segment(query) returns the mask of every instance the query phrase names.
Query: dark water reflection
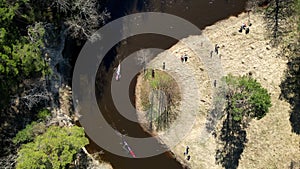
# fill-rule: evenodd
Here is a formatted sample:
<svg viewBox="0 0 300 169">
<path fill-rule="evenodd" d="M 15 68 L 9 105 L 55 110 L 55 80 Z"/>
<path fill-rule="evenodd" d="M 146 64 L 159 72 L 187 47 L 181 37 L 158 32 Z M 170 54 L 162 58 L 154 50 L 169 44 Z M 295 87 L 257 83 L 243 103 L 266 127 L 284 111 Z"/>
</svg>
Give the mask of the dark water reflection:
<svg viewBox="0 0 300 169">
<path fill-rule="evenodd" d="M 193 23 L 201 29 L 218 21 L 240 13 L 245 9 L 246 0 L 108 0 L 107 5 L 112 17 L 112 20 L 128 14 L 147 11 L 156 12 L 163 12 L 179 16 Z M 121 42 L 106 55 L 103 63 L 98 72 L 96 86 L 96 94 L 98 98 L 99 107 L 108 122 L 115 128 L 124 134 L 127 134 L 133 137 L 149 137 L 150 135 L 142 130 L 139 124 L 128 120 L 118 113 L 113 103 L 110 92 L 110 81 L 113 75 L 113 69 L 117 66 L 118 62 L 125 58 L 132 53 L 143 48 L 156 48 L 167 49 L 176 43 L 174 39 L 157 35 L 148 34 L 146 35 L 140 35 L 129 38 L 125 41 Z M 141 159 L 133 159 L 121 157 L 105 151 L 101 158 L 111 163 L 115 169 L 179 169 L 184 168 L 172 156 L 169 152 L 153 157 Z M 97 152 L 103 150 L 92 142 L 86 148 L 91 152 Z M 129 90 L 129 94 L 132 101 L 134 104 L 134 95 L 135 81 L 133 80 Z M 112 145 L 117 146 L 121 146 L 119 141 L 115 141 Z M 138 150 L 134 151 L 138 154 Z"/>
</svg>

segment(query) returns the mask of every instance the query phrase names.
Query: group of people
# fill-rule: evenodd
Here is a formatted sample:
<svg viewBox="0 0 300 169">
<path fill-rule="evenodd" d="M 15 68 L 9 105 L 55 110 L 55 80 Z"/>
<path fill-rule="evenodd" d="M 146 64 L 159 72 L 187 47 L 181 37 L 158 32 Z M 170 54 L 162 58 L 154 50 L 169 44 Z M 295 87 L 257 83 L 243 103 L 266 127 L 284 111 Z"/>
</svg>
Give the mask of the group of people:
<svg viewBox="0 0 300 169">
<path fill-rule="evenodd" d="M 239 32 L 242 32 L 244 29 L 246 34 L 248 34 L 250 31 L 250 26 L 253 25 L 249 22 L 251 21 L 248 21 L 248 26 L 246 23 L 242 23 L 241 28 L 240 26 Z M 213 53 L 214 52 L 218 55 L 219 53 L 219 48 L 221 47 L 217 44 L 215 44 L 214 50 L 213 52 L 213 49 L 210 53 L 210 57 L 212 57 Z M 181 62 L 187 62 L 188 58 L 189 57 L 185 54 L 181 56 Z M 219 55 L 220 59 L 221 57 L 221 55 Z M 202 47 L 202 42 L 201 45 Z"/>
<path fill-rule="evenodd" d="M 212 51 L 214 50 L 211 51 L 210 56 L 211 58 L 213 54 L 213 52 L 215 52 L 218 56 L 219 53 L 219 49 L 221 47 L 217 44 L 215 44 L 214 51 Z M 185 62 L 187 62 L 188 58 L 187 54 L 185 54 L 180 57 L 182 58 L 180 58 L 182 63 Z M 219 57 L 221 57 L 220 55 Z"/>
<path fill-rule="evenodd" d="M 248 26 L 246 23 L 242 23 L 241 27 L 240 27 L 239 31 L 241 34 L 244 29 L 246 34 L 248 34 L 250 31 L 250 26 L 252 25 L 249 21 Z"/>
<path fill-rule="evenodd" d="M 247 11 L 248 15 L 248 23 L 246 24 L 247 23 L 242 23 L 241 27 L 240 27 L 239 31 L 241 34 L 243 30 L 245 30 L 245 34 L 248 34 L 250 31 L 250 27 L 252 24 L 250 21 L 250 14 L 251 10 L 249 10 Z"/>
<path fill-rule="evenodd" d="M 181 56 L 181 62 L 187 62 L 188 58 L 187 54 L 185 54 Z"/>
</svg>

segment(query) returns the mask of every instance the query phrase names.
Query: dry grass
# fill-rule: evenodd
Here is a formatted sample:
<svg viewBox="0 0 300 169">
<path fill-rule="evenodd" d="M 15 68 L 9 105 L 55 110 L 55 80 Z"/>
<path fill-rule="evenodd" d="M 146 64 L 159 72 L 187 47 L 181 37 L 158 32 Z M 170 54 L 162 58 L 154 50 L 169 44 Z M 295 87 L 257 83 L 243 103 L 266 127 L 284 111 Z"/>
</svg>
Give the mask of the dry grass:
<svg viewBox="0 0 300 169">
<path fill-rule="evenodd" d="M 158 111 L 159 105 L 158 95 L 154 94 L 154 99 L 152 104 L 150 102 L 150 98 L 151 94 L 155 93 L 155 91 L 162 91 L 164 94 L 164 102 L 168 104 L 162 105 L 167 108 L 168 114 L 168 123 L 164 124 L 162 128 L 158 127 L 155 120 L 159 119 L 159 118 L 165 121 L 162 116 L 156 117 L 152 121 L 154 125 L 153 129 L 165 129 L 175 120 L 177 115 L 176 108 L 181 98 L 180 95 L 180 91 L 178 85 L 175 80 L 171 76 L 164 72 L 159 70 L 155 70 L 155 76 L 156 77 L 152 78 L 151 70 L 146 70 L 145 73 L 141 73 L 138 79 L 138 84 L 136 88 L 139 97 L 137 106 L 143 111 L 141 116 L 148 122 L 144 127 L 150 125 L 150 120 L 147 113 L 151 106 L 153 107 L 154 113 Z M 153 115 L 155 116 L 155 113 Z"/>
<path fill-rule="evenodd" d="M 290 105 L 286 101 L 279 100 L 280 90 L 279 86 L 284 77 L 284 72 L 286 68 L 286 58 L 282 57 L 277 57 L 281 49 L 271 48 L 268 44 L 269 40 L 267 37 L 268 33 L 265 28 L 265 24 L 261 15 L 257 14 L 251 16 L 253 24 L 248 35 L 242 34 L 235 34 L 236 29 L 242 21 L 247 19 L 246 15 L 242 14 L 237 18 L 233 17 L 220 22 L 213 26 L 209 27 L 204 31 L 213 42 L 218 43 L 221 47 L 223 68 L 225 68 L 226 74 L 231 73 L 235 75 L 245 75 L 251 71 L 253 75 L 271 94 L 272 106 L 269 113 L 261 120 L 253 120 L 247 130 L 247 136 L 248 142 L 240 160 L 239 168 L 276 168 L 280 169 L 284 168 L 288 168 L 292 160 L 296 161 L 300 161 L 300 136 L 291 132 L 291 126 L 289 120 Z"/>
<path fill-rule="evenodd" d="M 151 89 L 150 85 L 143 76 L 144 75 L 141 75 L 142 79 L 140 79 L 140 83 L 138 84 L 141 84 L 137 86 L 137 90 L 141 91 L 140 92 L 140 99 L 143 112 L 144 111 L 148 110 L 150 107 L 149 95 L 151 91 Z"/>
</svg>

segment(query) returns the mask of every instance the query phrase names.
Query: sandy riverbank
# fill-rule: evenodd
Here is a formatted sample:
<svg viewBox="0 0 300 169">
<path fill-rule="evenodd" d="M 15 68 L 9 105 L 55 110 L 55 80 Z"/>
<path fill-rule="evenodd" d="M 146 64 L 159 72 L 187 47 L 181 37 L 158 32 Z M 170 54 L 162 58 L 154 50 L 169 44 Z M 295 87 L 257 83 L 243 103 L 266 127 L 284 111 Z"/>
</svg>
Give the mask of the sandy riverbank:
<svg viewBox="0 0 300 169">
<path fill-rule="evenodd" d="M 195 36 L 184 39 L 174 46 L 157 57 L 149 63 L 149 67 L 161 69 L 161 63 L 166 61 L 166 71 L 177 79 L 182 95 L 182 106 L 178 110 L 180 114 L 185 113 L 191 113 L 196 115 L 195 122 L 190 131 L 184 131 L 188 134 L 174 147 L 171 147 L 171 151 L 175 154 L 180 161 L 187 164 L 192 168 L 198 169 L 205 168 L 211 169 L 216 168 L 223 168 L 215 163 L 216 148 L 219 146 L 216 138 L 209 133 L 205 133 L 206 115 L 211 108 L 212 98 L 212 79 L 209 77 L 208 68 L 203 65 L 203 58 L 209 57 L 209 53 L 215 43 L 220 46 L 220 54 L 217 58 L 214 54 L 213 59 L 218 59 L 222 66 L 222 73 L 225 75 L 230 73 L 234 75 L 244 75 L 251 72 L 253 77 L 257 79 L 271 94 L 272 104 L 270 111 L 263 119 L 251 121 L 250 125 L 247 129 L 247 137 L 248 141 L 245 146 L 244 150 L 239 161 L 239 168 L 288 168 L 292 160 L 297 162 L 300 157 L 300 150 L 299 148 L 300 136 L 292 133 L 289 118 L 290 105 L 286 102 L 279 99 L 280 91 L 279 85 L 283 79 L 287 61 L 284 57 L 277 57 L 280 51 L 279 49 L 273 48 L 268 44 L 269 41 L 262 14 L 255 14 L 251 15 L 251 20 L 252 24 L 249 34 L 239 33 L 238 30 L 242 24 L 248 20 L 247 14 L 243 13 L 237 17 L 231 17 L 206 28 L 200 37 Z M 191 161 L 186 161 L 183 154 L 187 145 L 190 147 Z M 187 64 L 183 65 L 180 61 L 180 57 L 183 53 L 187 53 L 190 58 Z M 139 79 L 136 90 L 136 105 L 138 110 L 140 110 L 139 91 Z M 209 39 L 200 45 L 203 36 Z M 178 125 L 183 122 L 179 120 L 173 125 Z M 164 142 L 169 145 L 168 139 Z M 216 127 L 220 128 L 220 122 Z M 204 47 L 203 51 L 198 48 Z M 192 82 L 195 84 L 187 86 Z M 185 74 L 181 72 L 189 72 Z"/>
</svg>

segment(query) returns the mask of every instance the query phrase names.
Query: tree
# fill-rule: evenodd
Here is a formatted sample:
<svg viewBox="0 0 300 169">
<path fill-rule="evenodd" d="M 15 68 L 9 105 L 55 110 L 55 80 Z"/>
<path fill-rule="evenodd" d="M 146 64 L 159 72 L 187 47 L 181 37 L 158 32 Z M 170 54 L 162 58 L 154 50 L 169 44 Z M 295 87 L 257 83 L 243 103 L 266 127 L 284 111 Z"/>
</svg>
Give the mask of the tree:
<svg viewBox="0 0 300 169">
<path fill-rule="evenodd" d="M 0 104 L 2 106 L 6 104 L 10 96 L 14 94 L 16 89 L 16 85 L 25 79 L 31 77 L 36 74 L 43 73 L 44 70 L 46 70 L 47 65 L 45 65 L 41 54 L 41 50 L 43 47 L 43 40 L 44 30 L 41 24 L 36 24 L 32 26 L 28 27 L 27 31 L 28 35 L 22 34 L 16 25 L 14 20 L 16 16 L 15 14 L 19 8 L 20 4 L 25 3 L 27 0 L 18 1 L 13 3 L 5 0 L 0 0 L 0 19 L 1 23 L 0 30 L 0 80 L 5 83 L 0 84 L 1 93 L 0 93 L 3 99 Z"/>
<path fill-rule="evenodd" d="M 225 109 L 226 114 L 221 131 L 218 137 L 219 138 L 221 147 L 217 149 L 216 156 L 216 160 L 218 164 L 220 164 L 227 169 L 233 169 L 237 168 L 239 164 L 239 160 L 244 149 L 247 141 L 245 128 L 248 126 L 248 122 L 253 118 L 260 119 L 264 117 L 269 110 L 269 108 L 271 105 L 270 95 L 268 94 L 267 90 L 262 87 L 261 84 L 251 77 L 247 76 L 236 77 L 231 75 L 229 75 L 224 78 L 227 84 L 226 99 L 227 97 L 227 105 Z"/>
<path fill-rule="evenodd" d="M 271 106 L 270 94 L 256 80 L 248 76 L 236 77 L 231 75 L 227 75 L 225 79 L 228 86 L 227 95 L 228 106 L 233 115 L 233 119 L 237 121 L 242 120 L 244 116 L 260 119 L 265 116 Z"/>
<path fill-rule="evenodd" d="M 69 128 L 64 126 L 63 128 L 56 126 L 50 126 L 45 133 L 36 137 L 33 142 L 28 143 L 21 146 L 21 148 L 18 153 L 17 164 L 16 169 L 27 169 L 52 168 L 57 169 L 64 168 L 72 162 L 74 156 L 81 148 L 89 143 L 88 139 L 85 136 L 83 129 L 79 127 L 75 126 Z"/>
<path fill-rule="evenodd" d="M 97 36 L 101 36 L 99 35 L 93 34 L 100 26 L 100 24 L 104 24 L 106 20 L 106 19 L 110 17 L 110 15 L 107 10 L 103 10 L 102 13 L 98 12 L 99 8 L 99 3 L 95 0 L 74 0 L 76 1 L 70 0 L 69 5 L 68 13 L 71 15 L 66 19 L 66 23 L 71 31 L 71 35 L 75 38 L 94 40 L 97 40 Z"/>
</svg>

